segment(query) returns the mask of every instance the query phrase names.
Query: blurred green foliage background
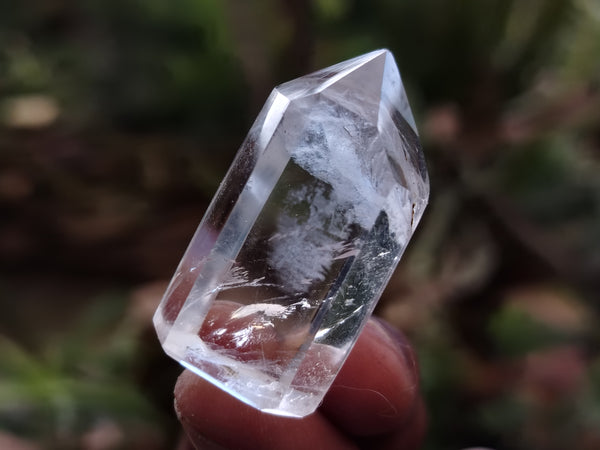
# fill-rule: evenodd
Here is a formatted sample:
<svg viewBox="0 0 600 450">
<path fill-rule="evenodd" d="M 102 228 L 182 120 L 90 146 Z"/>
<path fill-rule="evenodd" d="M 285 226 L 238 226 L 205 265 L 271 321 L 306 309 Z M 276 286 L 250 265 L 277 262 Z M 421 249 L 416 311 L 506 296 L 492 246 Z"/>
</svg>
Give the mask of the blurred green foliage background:
<svg viewBox="0 0 600 450">
<path fill-rule="evenodd" d="M 600 2 L 594 0 L 10 0 L 2 4 L 0 16 L 0 447 L 10 449 L 61 448 L 173 448 L 179 431 L 171 407 L 173 383 L 180 368 L 163 354 L 150 326 L 151 315 L 186 245 L 252 121 L 273 85 L 381 46 L 391 49 L 397 58 L 421 133 L 433 185 L 430 205 L 419 230 L 376 312 L 406 332 L 417 347 L 430 422 L 426 449 L 455 449 L 477 445 L 505 449 L 600 449 L 600 73 Z"/>
</svg>

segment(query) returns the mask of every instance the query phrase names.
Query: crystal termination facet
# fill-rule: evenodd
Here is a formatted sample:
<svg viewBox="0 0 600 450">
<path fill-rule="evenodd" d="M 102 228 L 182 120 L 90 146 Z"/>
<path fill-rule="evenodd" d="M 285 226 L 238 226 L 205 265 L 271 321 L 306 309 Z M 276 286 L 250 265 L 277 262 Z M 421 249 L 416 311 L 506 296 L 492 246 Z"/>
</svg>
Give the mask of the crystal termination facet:
<svg viewBox="0 0 600 450">
<path fill-rule="evenodd" d="M 163 349 L 180 363 L 246 403 L 266 412 L 300 418 L 316 410 L 355 342 L 395 268 L 425 208 L 429 193 L 428 178 L 416 128 L 397 67 L 390 51 L 378 50 L 275 87 L 252 127 L 193 238 L 153 319 Z"/>
</svg>

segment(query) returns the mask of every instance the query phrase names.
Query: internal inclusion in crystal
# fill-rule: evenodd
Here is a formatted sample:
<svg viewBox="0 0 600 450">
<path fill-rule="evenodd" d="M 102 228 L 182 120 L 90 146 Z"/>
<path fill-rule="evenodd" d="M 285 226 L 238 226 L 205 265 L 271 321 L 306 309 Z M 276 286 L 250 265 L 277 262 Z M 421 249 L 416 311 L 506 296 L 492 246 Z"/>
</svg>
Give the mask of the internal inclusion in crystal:
<svg viewBox="0 0 600 450">
<path fill-rule="evenodd" d="M 247 403 L 266 412 L 301 417 L 314 411 L 330 386 L 376 304 L 422 214 L 429 192 L 427 174 L 414 123 L 397 68 L 390 52 L 381 49 L 279 86 L 274 90 L 249 133 L 190 244 L 155 315 L 154 322 L 165 351 L 183 365 Z"/>
</svg>

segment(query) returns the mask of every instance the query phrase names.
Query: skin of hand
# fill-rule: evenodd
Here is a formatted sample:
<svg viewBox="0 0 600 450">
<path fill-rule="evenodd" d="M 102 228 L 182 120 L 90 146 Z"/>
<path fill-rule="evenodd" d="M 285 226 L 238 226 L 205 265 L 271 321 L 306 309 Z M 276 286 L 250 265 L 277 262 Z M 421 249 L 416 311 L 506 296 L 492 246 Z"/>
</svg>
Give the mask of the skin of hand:
<svg viewBox="0 0 600 450">
<path fill-rule="evenodd" d="M 288 450 L 397 449 L 409 450 L 421 448 L 426 428 L 426 417 L 424 405 L 419 393 L 418 370 L 414 352 L 401 333 L 380 319 L 372 318 L 366 325 L 357 342 L 316 413 L 300 419 L 282 417 L 263 413 L 243 403 L 187 370 L 182 373 L 175 387 L 175 409 L 188 437 L 180 443 L 179 449 L 284 449 Z"/>
</svg>

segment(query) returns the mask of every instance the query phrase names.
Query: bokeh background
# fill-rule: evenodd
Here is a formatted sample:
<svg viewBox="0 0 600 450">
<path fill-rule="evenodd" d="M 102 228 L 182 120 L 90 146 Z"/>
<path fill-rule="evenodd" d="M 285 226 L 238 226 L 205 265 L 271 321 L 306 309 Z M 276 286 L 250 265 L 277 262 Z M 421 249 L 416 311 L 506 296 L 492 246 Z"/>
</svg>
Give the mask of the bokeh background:
<svg viewBox="0 0 600 450">
<path fill-rule="evenodd" d="M 600 169 L 600 2 L 594 0 L 6 0 L 0 8 L 0 449 L 51 449 L 174 448 L 179 430 L 172 409 L 172 387 L 180 368 L 163 354 L 150 326 L 152 312 L 222 176 L 273 85 L 376 48 L 387 47 L 396 55 L 422 136 L 432 183 L 431 205 L 376 312 L 408 334 L 417 348 L 430 420 L 426 449 L 456 449 L 475 445 L 506 449 L 600 449 Z"/>
</svg>

